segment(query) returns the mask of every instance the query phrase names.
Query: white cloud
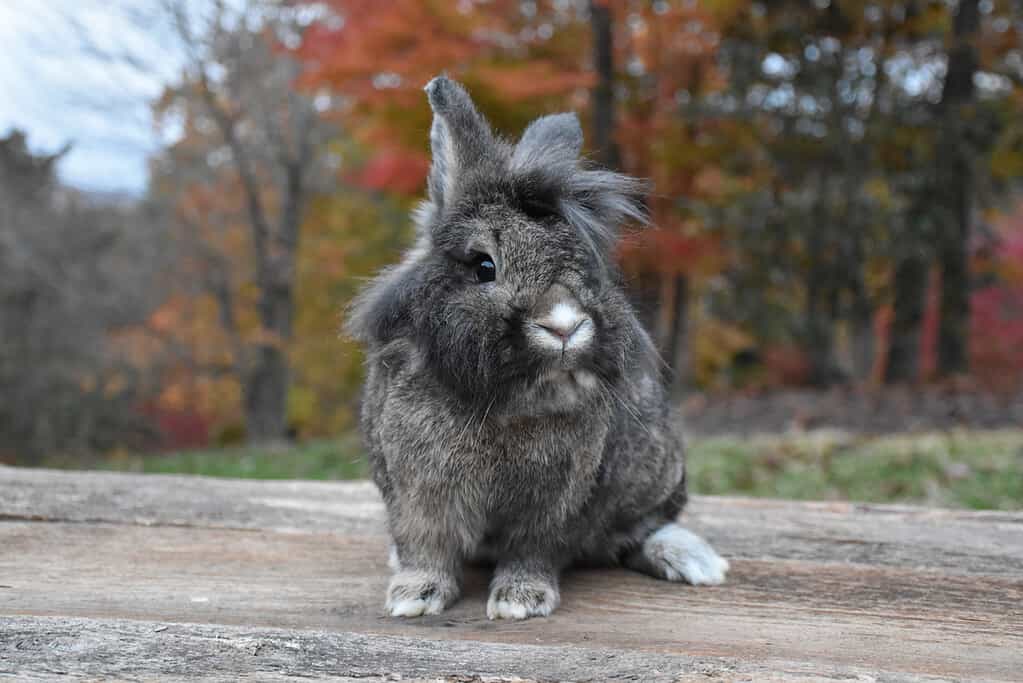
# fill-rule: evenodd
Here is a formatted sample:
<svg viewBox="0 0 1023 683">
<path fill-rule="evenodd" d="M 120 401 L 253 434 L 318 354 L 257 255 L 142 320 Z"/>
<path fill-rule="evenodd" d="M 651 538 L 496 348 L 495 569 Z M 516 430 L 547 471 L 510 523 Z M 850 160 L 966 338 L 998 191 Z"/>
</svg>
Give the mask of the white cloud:
<svg viewBox="0 0 1023 683">
<path fill-rule="evenodd" d="M 157 4 L 151 0 L 2 0 L 0 10 L 0 135 L 13 126 L 25 129 L 34 148 L 51 151 L 70 141 L 74 146 L 58 170 L 65 182 L 83 189 L 139 193 L 147 183 L 146 160 L 158 141 L 152 127 L 149 105 L 165 84 L 176 77 L 182 61 L 166 28 L 158 22 Z"/>
</svg>

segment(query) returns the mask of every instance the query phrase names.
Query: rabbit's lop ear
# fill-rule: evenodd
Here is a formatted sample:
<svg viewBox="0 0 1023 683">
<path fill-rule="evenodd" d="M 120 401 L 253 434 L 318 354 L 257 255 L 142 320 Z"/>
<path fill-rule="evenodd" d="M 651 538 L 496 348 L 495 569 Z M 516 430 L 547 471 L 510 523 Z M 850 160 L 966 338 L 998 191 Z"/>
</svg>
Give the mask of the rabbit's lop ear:
<svg viewBox="0 0 1023 683">
<path fill-rule="evenodd" d="M 517 168 L 526 168 L 542 164 L 575 165 L 578 160 L 583 142 L 583 134 L 578 117 L 573 113 L 560 113 L 539 118 L 529 125 L 516 146 L 512 158 L 512 167 Z"/>
<path fill-rule="evenodd" d="M 481 162 L 494 145 L 493 135 L 488 124 L 476 108 L 468 94 L 462 86 L 444 76 L 437 76 L 424 87 L 434 114 L 430 135 L 431 150 L 433 159 L 428 181 L 430 199 L 439 207 L 443 206 L 444 200 L 451 196 L 460 175 Z"/>
</svg>

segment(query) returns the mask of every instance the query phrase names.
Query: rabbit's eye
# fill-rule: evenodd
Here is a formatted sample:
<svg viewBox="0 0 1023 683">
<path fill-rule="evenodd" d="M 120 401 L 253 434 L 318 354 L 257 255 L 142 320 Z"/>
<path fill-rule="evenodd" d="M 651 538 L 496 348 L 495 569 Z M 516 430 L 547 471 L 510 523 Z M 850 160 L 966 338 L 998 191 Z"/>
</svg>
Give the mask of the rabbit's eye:
<svg viewBox="0 0 1023 683">
<path fill-rule="evenodd" d="M 496 266 L 491 257 L 485 254 L 480 254 L 474 259 L 473 266 L 477 282 L 482 283 L 493 282 L 496 277 Z"/>
</svg>

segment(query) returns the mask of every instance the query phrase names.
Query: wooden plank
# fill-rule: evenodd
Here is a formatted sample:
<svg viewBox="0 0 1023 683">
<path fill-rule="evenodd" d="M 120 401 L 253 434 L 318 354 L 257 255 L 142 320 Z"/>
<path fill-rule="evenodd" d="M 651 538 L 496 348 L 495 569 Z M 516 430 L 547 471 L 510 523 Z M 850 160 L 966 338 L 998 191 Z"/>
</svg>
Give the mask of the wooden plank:
<svg viewBox="0 0 1023 683">
<path fill-rule="evenodd" d="M 96 521 L 144 525 L 169 525 L 288 530 L 328 530 L 340 532 L 384 532 L 382 503 L 374 486 L 369 482 L 330 483 L 303 481 L 257 481 L 162 475 L 140 475 L 100 472 L 73 472 L 0 466 L 0 518 L 83 522 Z"/>
<path fill-rule="evenodd" d="M 869 565 L 924 567 L 957 572 L 1023 577 L 1023 513 L 992 511 L 983 512 L 837 502 L 815 503 L 731 497 L 694 497 L 685 517 L 686 524 L 727 548 L 732 556 L 766 559 L 864 563 Z M 343 534 L 385 534 L 383 505 L 370 482 L 255 481 L 176 476 L 22 469 L 0 466 L 0 519 L 113 523 L 291 531 L 327 531 Z"/>
<path fill-rule="evenodd" d="M 382 617 L 381 600 L 386 582 L 386 543 L 383 537 L 112 525 L 9 523 L 0 526 L 0 544 L 10 551 L 0 563 L 0 574 L 11 588 L 0 590 L 0 612 L 5 614 L 144 619 L 251 626 L 324 629 L 438 639 L 460 639 L 507 643 L 543 643 L 697 655 L 757 661 L 785 660 L 818 662 L 828 667 L 872 665 L 884 670 L 963 677 L 980 672 L 1009 679 L 1020 665 L 1023 583 L 996 577 L 956 577 L 933 572 L 801 562 L 736 560 L 732 582 L 719 589 L 696 589 L 657 581 L 626 571 L 586 571 L 567 576 L 563 584 L 563 606 L 552 618 L 521 623 L 492 623 L 484 618 L 485 576 L 473 573 L 465 598 L 444 616 L 408 621 Z"/>
<path fill-rule="evenodd" d="M 822 669 L 799 662 L 773 662 L 770 669 L 743 661 L 682 655 L 662 655 L 624 650 L 597 650 L 593 648 L 438 641 L 420 637 L 370 636 L 312 630 L 287 630 L 138 621 L 59 618 L 0 618 L 0 674 L 36 680 L 103 679 L 224 681 L 253 680 L 266 681 L 323 680 L 371 682 L 384 681 L 450 681 L 454 683 L 620 680 L 651 682 L 762 681 L 791 682 L 860 680 L 899 683 L 921 683 L 943 679 L 895 674 L 878 676 L 876 672 Z"/>
<path fill-rule="evenodd" d="M 563 607 L 549 619 L 514 623 L 490 622 L 483 616 L 487 576 L 472 572 L 464 599 L 446 614 L 407 622 L 383 617 L 381 603 L 387 576 L 381 506 L 372 488 L 365 484 L 227 481 L 198 478 L 66 473 L 0 468 L 0 614 L 11 616 L 0 625 L 0 673 L 44 675 L 53 661 L 45 642 L 74 649 L 74 675 L 89 676 L 117 663 L 101 653 L 124 641 L 127 653 L 159 649 L 206 652 L 210 668 L 195 670 L 212 680 L 233 678 L 232 672 L 289 677 L 304 666 L 298 655 L 277 668 L 258 669 L 211 650 L 223 638 L 310 638 L 308 647 L 325 657 L 335 638 L 353 638 L 394 666 L 376 673 L 409 676 L 475 675 L 580 680 L 632 675 L 637 669 L 611 669 L 606 661 L 647 663 L 639 680 L 681 679 L 710 675 L 733 679 L 881 676 L 885 680 L 923 680 L 929 677 L 1022 680 L 1023 656 L 1023 515 L 896 507 L 699 498 L 687 523 L 707 535 L 734 564 L 729 582 L 723 587 L 692 589 L 617 570 L 574 572 L 563 579 Z M 205 625 L 174 628 L 172 643 L 124 620 Z M 316 672 L 316 676 L 361 676 L 375 673 L 348 665 Z M 146 654 L 146 672 L 174 677 L 175 671 Z M 430 660 L 407 661 L 397 654 L 409 641 Z M 458 651 L 486 660 L 458 670 Z M 115 667 L 107 675 L 128 675 Z"/>
</svg>

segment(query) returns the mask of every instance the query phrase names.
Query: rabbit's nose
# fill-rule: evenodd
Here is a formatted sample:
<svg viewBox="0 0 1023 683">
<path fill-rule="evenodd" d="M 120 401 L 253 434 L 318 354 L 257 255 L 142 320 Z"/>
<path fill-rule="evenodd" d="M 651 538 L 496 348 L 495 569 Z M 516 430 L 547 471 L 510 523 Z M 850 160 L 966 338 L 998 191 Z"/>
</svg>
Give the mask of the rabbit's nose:
<svg viewBox="0 0 1023 683">
<path fill-rule="evenodd" d="M 585 319 L 585 315 L 569 304 L 559 303 L 552 310 L 549 315 L 537 321 L 537 324 L 549 333 L 567 341 L 578 329 Z"/>
<path fill-rule="evenodd" d="M 553 306 L 546 315 L 533 321 L 538 331 L 533 337 L 544 346 L 553 346 L 559 349 L 567 349 L 584 345 L 592 336 L 592 320 L 576 306 L 571 303 L 559 302 Z"/>
<path fill-rule="evenodd" d="M 560 327 L 539 323 L 537 324 L 548 333 L 559 338 L 564 342 L 569 340 L 583 323 L 583 320 L 579 320 L 576 324 L 570 327 Z"/>
</svg>

